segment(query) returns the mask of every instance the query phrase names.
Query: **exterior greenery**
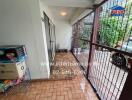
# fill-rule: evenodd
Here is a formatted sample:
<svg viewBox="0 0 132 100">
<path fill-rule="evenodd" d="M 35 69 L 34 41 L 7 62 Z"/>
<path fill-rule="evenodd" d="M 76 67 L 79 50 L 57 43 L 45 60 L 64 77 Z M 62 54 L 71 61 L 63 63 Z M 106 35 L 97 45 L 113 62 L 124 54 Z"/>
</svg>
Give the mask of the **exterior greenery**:
<svg viewBox="0 0 132 100">
<path fill-rule="evenodd" d="M 100 38 L 100 43 L 103 44 L 113 47 L 117 45 L 116 44 L 119 42 L 117 41 L 122 41 L 124 37 L 125 33 L 125 28 L 126 27 L 122 26 L 122 22 L 119 20 L 117 19 L 119 18 L 114 17 L 111 17 L 107 18 L 102 18 L 101 22 L 100 25 L 101 23 Z"/>
<path fill-rule="evenodd" d="M 124 41 L 126 40 L 127 42 L 128 38 L 129 37 L 131 36 L 132 26 L 132 11 L 131 7 L 132 3 L 132 0 L 129 0 L 125 9 L 126 9 L 125 12 L 125 14 L 123 18 L 120 16 L 121 17 L 114 16 L 116 17 L 108 15 L 107 17 L 102 17 L 100 21 L 101 28 L 99 32 L 100 36 L 100 40 L 99 38 L 100 43 L 111 47 L 114 47 L 118 45 Z"/>
<path fill-rule="evenodd" d="M 93 25 L 84 25 L 83 32 L 79 34 L 81 35 L 78 37 L 80 37 L 79 44 L 80 48 L 85 49 L 87 49 L 88 45 L 88 42 L 86 41 L 85 40 L 89 40 L 90 38 L 90 34 L 92 29 L 91 26 Z M 83 39 L 84 39 L 84 40 L 83 40 Z"/>
<path fill-rule="evenodd" d="M 116 47 L 118 45 L 122 45 L 123 42 L 127 41 L 129 37 L 132 37 L 132 9 L 132 0 L 128 0 L 127 5 L 126 3 L 125 13 L 124 17 L 120 16 L 119 17 L 117 16 L 111 16 L 110 13 L 111 13 L 110 10 L 109 10 L 104 18 L 103 15 L 100 19 L 100 27 L 101 27 L 99 31 L 98 41 L 97 41 L 98 43 L 112 47 Z M 87 42 L 82 39 L 89 40 L 90 40 L 90 35 L 92 31 L 92 22 L 91 24 L 87 23 L 84 23 L 83 30 L 84 31 L 80 32 L 79 39 L 80 37 L 79 43 L 79 47 L 85 49 L 87 48 Z M 103 12 L 101 13 L 105 13 L 107 12 Z"/>
</svg>

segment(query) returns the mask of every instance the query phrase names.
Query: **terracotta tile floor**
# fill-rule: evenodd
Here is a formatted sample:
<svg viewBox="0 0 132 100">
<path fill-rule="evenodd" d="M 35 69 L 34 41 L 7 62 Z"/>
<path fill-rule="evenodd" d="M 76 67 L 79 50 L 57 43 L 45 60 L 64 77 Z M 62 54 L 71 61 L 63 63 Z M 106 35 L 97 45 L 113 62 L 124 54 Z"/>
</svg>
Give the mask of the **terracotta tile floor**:
<svg viewBox="0 0 132 100">
<path fill-rule="evenodd" d="M 50 79 L 70 79 L 75 78 L 76 74 L 75 72 L 79 72 L 80 70 L 78 65 L 75 64 L 78 64 L 76 60 L 73 55 L 69 52 L 67 53 L 56 53 L 56 57 L 55 58 L 54 63 L 51 69 L 51 75 Z"/>
<path fill-rule="evenodd" d="M 85 78 L 81 73 L 79 73 L 75 75 L 75 77 L 70 80 L 62 80 L 54 81 L 50 80 L 48 81 L 32 82 L 30 86 L 29 87 L 27 92 L 18 93 L 14 95 L 10 95 L 6 96 L 0 95 L 0 100 L 98 100 L 98 99 L 93 91 L 93 90 L 88 82 Z M 65 56 L 67 59 L 66 55 L 71 55 L 70 57 L 73 57 L 72 54 L 66 53 L 60 54 Z M 78 65 L 77 67 L 76 65 L 76 69 L 79 69 Z M 68 58 L 70 59 L 72 58 Z"/>
</svg>

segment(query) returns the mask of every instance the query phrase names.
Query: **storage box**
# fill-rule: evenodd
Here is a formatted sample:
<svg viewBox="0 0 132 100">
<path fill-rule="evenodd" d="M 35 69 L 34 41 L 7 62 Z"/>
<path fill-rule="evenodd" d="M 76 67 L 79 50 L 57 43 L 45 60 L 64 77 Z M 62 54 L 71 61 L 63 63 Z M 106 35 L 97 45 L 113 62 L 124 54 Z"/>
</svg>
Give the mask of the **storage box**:
<svg viewBox="0 0 132 100">
<path fill-rule="evenodd" d="M 0 79 L 15 79 L 22 78 L 25 73 L 26 69 L 26 66 L 25 61 L 20 61 L 22 62 L 12 63 L 0 63 Z"/>
<path fill-rule="evenodd" d="M 15 63 L 13 62 L 18 62 L 25 59 L 26 55 L 27 57 L 25 46 L 23 45 L 8 45 L 4 46 L 0 46 L 0 62 L 3 63 L 13 63 L 11 62 Z"/>
</svg>

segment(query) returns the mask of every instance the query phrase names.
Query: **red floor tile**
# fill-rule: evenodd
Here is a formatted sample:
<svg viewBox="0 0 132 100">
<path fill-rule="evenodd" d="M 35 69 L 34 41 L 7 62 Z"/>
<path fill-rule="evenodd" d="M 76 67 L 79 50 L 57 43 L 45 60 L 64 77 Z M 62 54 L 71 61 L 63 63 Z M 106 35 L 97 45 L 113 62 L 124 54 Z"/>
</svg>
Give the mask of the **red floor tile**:
<svg viewBox="0 0 132 100">
<path fill-rule="evenodd" d="M 60 80 L 52 81 L 54 80 L 49 81 L 33 82 L 30 85 L 27 92 L 19 93 L 14 95 L 10 95 L 6 96 L 0 95 L 0 100 L 98 100 L 98 99 L 95 94 L 92 88 L 88 82 L 83 75 L 84 74 L 76 74 L 75 77 L 69 80 Z M 75 60 L 71 53 L 62 53 L 61 52 L 61 56 L 59 54 L 58 54 L 58 58 L 57 56 L 56 61 L 59 60 L 60 62 L 59 58 L 62 59 L 61 57 L 64 57 L 63 60 L 67 59 L 71 61 L 75 61 Z M 70 69 L 81 71 L 78 66 L 74 66 L 73 68 Z M 63 68 L 65 68 L 64 66 Z"/>
</svg>

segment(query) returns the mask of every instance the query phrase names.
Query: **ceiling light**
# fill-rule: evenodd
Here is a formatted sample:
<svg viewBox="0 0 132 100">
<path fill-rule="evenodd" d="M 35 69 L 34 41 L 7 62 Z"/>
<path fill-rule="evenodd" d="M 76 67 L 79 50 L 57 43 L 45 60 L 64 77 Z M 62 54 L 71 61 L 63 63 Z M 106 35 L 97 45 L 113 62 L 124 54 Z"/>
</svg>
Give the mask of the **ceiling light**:
<svg viewBox="0 0 132 100">
<path fill-rule="evenodd" d="M 62 12 L 60 13 L 62 16 L 66 16 L 68 14 L 66 12 Z"/>
</svg>

